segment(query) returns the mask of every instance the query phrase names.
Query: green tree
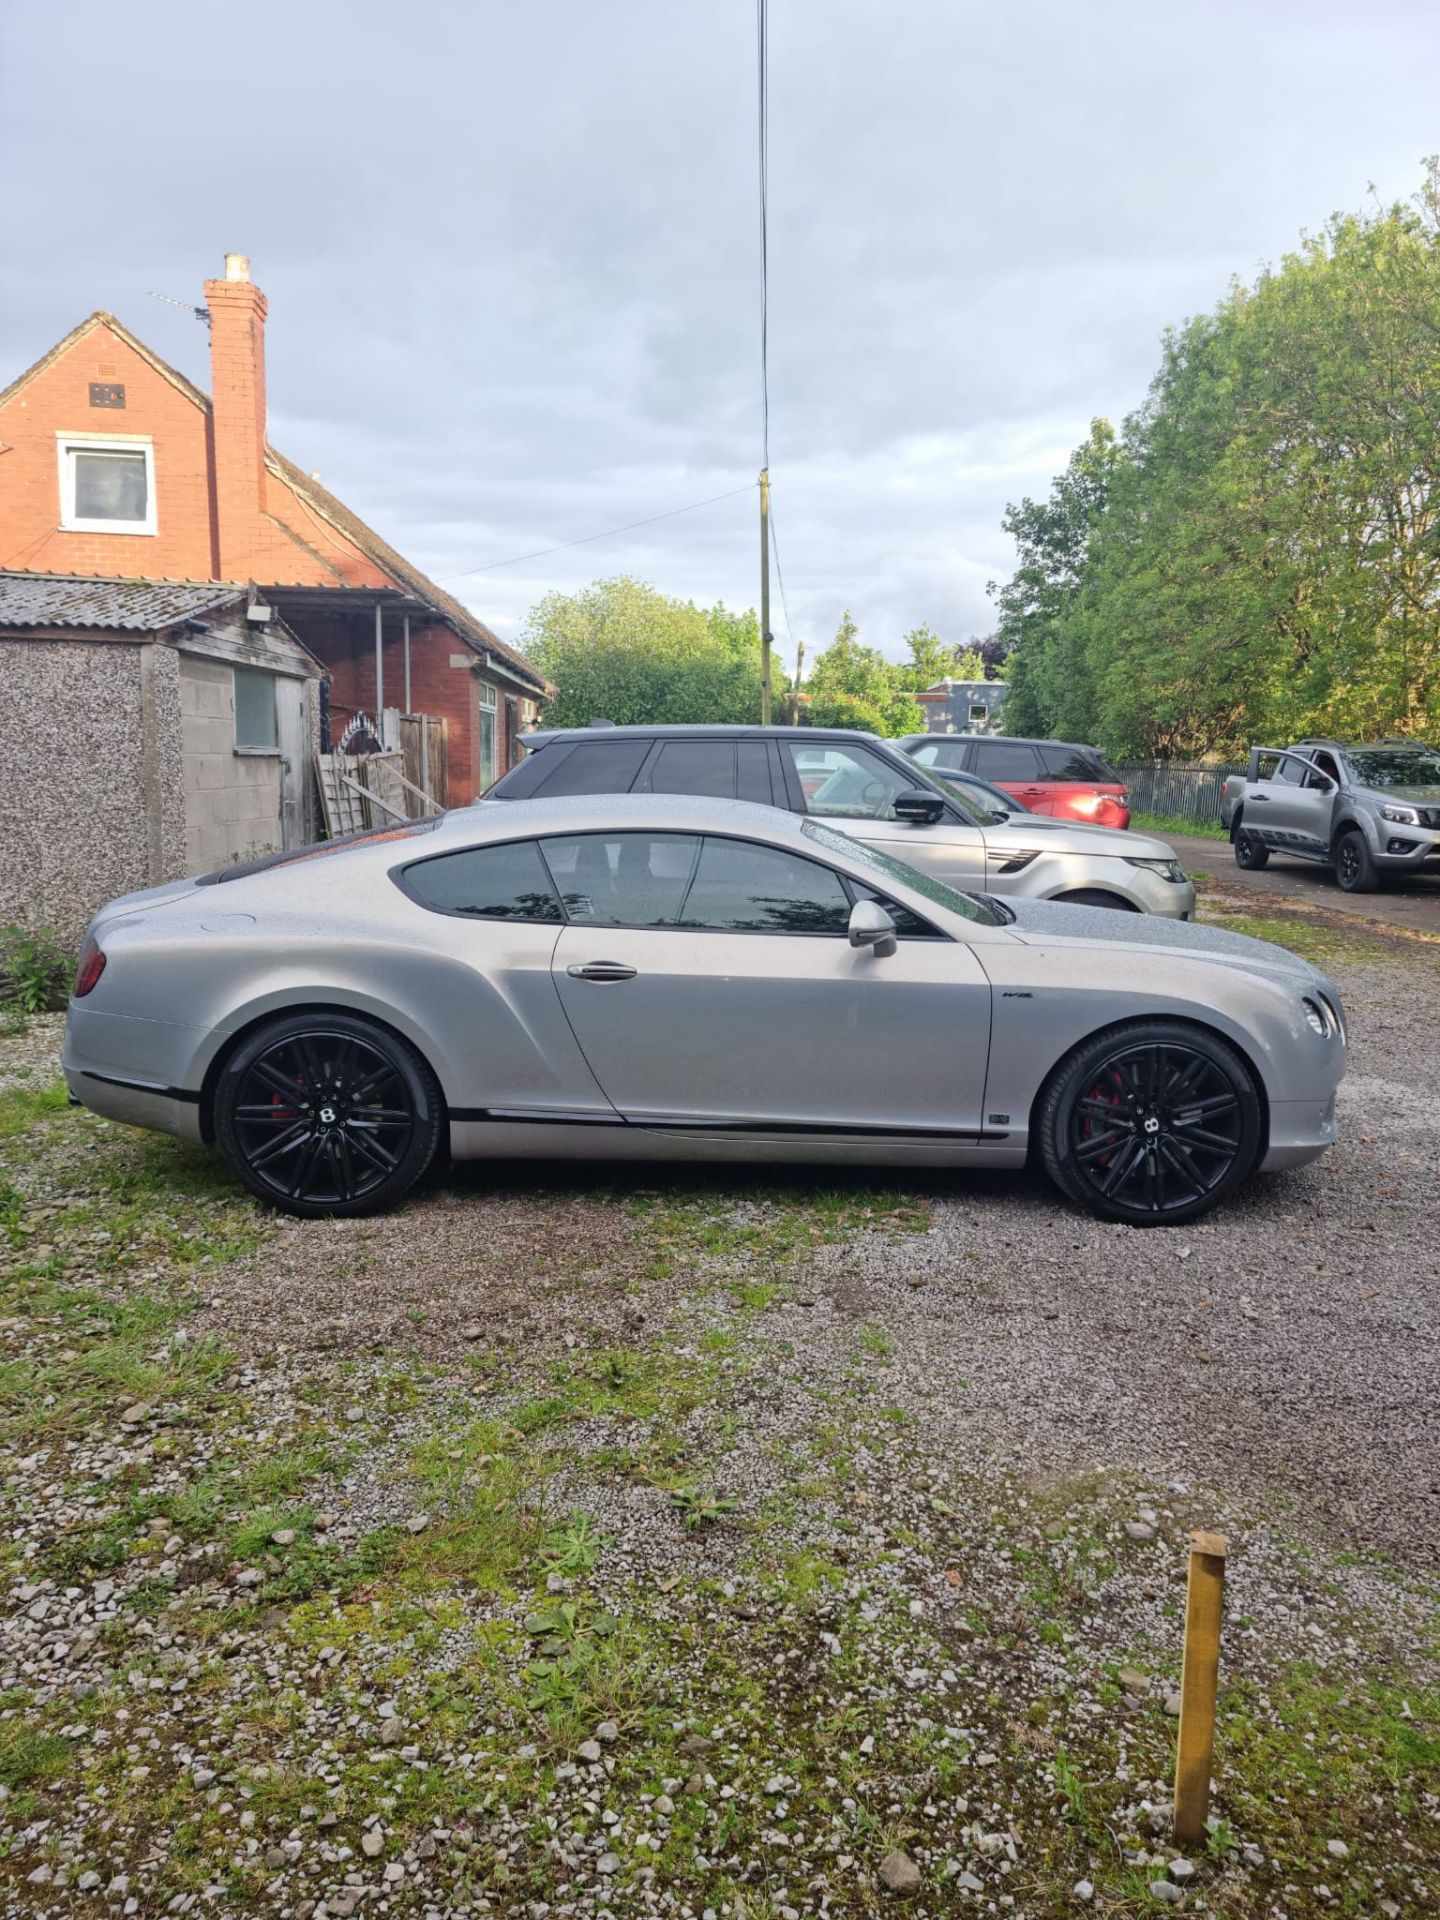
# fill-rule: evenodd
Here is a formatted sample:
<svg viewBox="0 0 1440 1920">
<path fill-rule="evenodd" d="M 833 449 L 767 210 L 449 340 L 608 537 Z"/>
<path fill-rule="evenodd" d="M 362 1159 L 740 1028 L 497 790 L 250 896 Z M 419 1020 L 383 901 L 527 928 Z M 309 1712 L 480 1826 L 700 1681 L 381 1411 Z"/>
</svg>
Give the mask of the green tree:
<svg viewBox="0 0 1440 1920">
<path fill-rule="evenodd" d="M 1000 611 L 998 637 L 1006 649 L 1006 729 L 1013 733 L 1046 736 L 1064 711 L 1071 737 L 1083 737 L 1093 724 L 1091 690 L 1085 662 L 1071 641 L 1070 627 L 1120 456 L 1111 423 L 1098 418 L 1043 502 L 1026 499 L 1007 508 L 1002 524 L 1016 544 L 1019 562 L 1015 573 L 1003 587 L 992 586 Z"/>
<path fill-rule="evenodd" d="M 707 610 L 664 595 L 644 583 L 623 577 L 596 583 L 575 594 L 548 594 L 531 612 L 522 641 L 527 653 L 558 689 L 545 720 L 553 726 L 585 725 L 594 716 L 621 724 L 757 722 L 760 716 L 761 674 L 758 622 L 753 611 L 735 612 L 719 604 Z"/>
<path fill-rule="evenodd" d="M 1043 504 L 1026 501 L 1006 515 L 1021 563 L 999 595 L 1002 636 L 1013 642 L 1006 720 L 1011 729 L 1094 738 L 1113 751 L 1178 756 L 1237 750 L 1258 735 L 1432 733 L 1440 722 L 1440 167 L 1432 161 L 1414 202 L 1335 218 L 1251 287 L 1234 286 L 1217 309 L 1168 333 L 1151 393 L 1116 441 L 1091 435 Z"/>
<path fill-rule="evenodd" d="M 847 609 L 832 643 L 817 657 L 805 683 L 807 720 L 814 725 L 862 726 L 867 730 L 892 736 L 921 730 L 922 716 L 906 678 L 907 670 L 859 640 L 858 627 Z M 857 716 L 849 718 L 824 717 L 842 712 Z"/>
<path fill-rule="evenodd" d="M 909 657 L 899 671 L 899 681 L 905 688 L 920 691 L 945 679 L 980 679 L 986 677 L 986 665 L 981 653 L 973 644 L 958 648 L 943 641 L 925 622 L 902 637 Z"/>
</svg>

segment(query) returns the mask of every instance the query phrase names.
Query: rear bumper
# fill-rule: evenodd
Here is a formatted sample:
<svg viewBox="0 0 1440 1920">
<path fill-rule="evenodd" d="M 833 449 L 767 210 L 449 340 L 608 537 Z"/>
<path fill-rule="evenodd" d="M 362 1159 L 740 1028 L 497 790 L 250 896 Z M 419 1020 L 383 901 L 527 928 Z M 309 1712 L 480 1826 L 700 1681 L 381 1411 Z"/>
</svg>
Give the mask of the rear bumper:
<svg viewBox="0 0 1440 1920">
<path fill-rule="evenodd" d="M 124 1080 L 65 1064 L 64 1071 L 71 1101 L 109 1119 L 171 1134 L 194 1143 L 202 1142 L 199 1095 L 185 1090 Z"/>
<path fill-rule="evenodd" d="M 160 1130 L 194 1142 L 202 1139 L 199 1091 L 184 1085 L 201 1036 L 196 1030 L 167 1023 L 105 1013 L 72 1001 L 60 1063 L 71 1098 L 98 1114 L 124 1123 Z"/>
</svg>

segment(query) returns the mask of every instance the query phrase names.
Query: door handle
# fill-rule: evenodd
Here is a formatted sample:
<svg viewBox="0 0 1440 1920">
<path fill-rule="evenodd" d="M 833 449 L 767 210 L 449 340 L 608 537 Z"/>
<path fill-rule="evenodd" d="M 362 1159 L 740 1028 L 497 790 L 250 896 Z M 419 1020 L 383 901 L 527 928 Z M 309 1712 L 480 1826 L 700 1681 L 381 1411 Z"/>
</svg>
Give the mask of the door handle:
<svg viewBox="0 0 1440 1920">
<path fill-rule="evenodd" d="M 1259 793 L 1247 797 L 1250 803 L 1269 803 L 1270 796 Z"/>
<path fill-rule="evenodd" d="M 623 963 L 598 960 L 590 963 L 571 965 L 566 970 L 569 977 L 597 982 L 625 981 L 635 977 L 638 969 Z"/>
</svg>

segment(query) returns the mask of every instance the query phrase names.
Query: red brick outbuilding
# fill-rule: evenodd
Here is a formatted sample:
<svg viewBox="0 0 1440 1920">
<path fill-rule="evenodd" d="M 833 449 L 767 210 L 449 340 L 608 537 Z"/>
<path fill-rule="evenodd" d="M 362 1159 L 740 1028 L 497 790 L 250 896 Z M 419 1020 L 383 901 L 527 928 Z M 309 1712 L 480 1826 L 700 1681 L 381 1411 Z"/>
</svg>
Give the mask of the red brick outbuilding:
<svg viewBox="0 0 1440 1920">
<path fill-rule="evenodd" d="M 382 712 L 426 714 L 445 720 L 448 805 L 466 804 L 513 762 L 517 734 L 535 719 L 548 690 L 539 671 L 448 593 L 428 579 L 323 486 L 267 444 L 265 391 L 266 297 L 251 280 L 245 256 L 228 255 L 225 278 L 205 282 L 213 390 L 208 396 L 105 311 L 92 314 L 0 393 L 0 570 L 255 586 L 329 673 L 323 745 L 331 749 L 373 738 L 386 726 Z"/>
</svg>

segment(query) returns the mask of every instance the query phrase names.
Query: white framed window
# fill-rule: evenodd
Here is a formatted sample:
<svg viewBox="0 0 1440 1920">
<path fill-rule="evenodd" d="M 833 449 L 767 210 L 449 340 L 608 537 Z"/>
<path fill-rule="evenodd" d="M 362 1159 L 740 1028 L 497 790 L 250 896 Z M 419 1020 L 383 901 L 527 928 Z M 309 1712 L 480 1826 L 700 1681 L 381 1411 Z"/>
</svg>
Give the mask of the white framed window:
<svg viewBox="0 0 1440 1920">
<path fill-rule="evenodd" d="M 970 720 L 972 724 L 983 724 L 988 718 L 989 709 L 985 704 L 975 703 L 970 706 Z"/>
<path fill-rule="evenodd" d="M 482 794 L 497 778 L 497 737 L 498 705 L 496 688 L 482 681 L 479 686 L 479 732 L 480 790 Z"/>
<path fill-rule="evenodd" d="M 149 437 L 64 433 L 57 434 L 62 529 L 86 532 L 153 535 L 157 531 L 155 499 L 153 444 Z"/>
</svg>

